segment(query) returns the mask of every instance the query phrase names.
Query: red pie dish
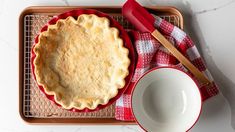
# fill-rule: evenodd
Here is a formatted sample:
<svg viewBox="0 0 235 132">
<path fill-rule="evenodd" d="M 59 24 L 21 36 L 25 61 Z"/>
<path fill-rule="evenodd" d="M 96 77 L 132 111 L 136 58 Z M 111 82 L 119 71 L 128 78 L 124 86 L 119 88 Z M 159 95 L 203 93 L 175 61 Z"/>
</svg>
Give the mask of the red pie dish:
<svg viewBox="0 0 235 132">
<path fill-rule="evenodd" d="M 70 111 L 79 112 L 84 112 L 97 111 L 110 105 L 118 99 L 124 92 L 127 89 L 133 75 L 135 66 L 135 53 L 131 42 L 127 33 L 119 23 L 108 15 L 98 11 L 90 9 L 80 9 L 67 12 L 54 17 L 41 29 L 40 33 L 36 36 L 34 45 L 32 46 L 31 55 L 31 61 L 32 73 L 39 88 L 46 96 L 50 100 L 60 107 L 64 108 Z M 84 31 L 84 27 L 90 29 Z M 103 24 L 105 28 L 101 28 Z M 84 35 L 84 39 L 80 38 Z M 87 31 L 92 31 L 91 33 Z"/>
</svg>

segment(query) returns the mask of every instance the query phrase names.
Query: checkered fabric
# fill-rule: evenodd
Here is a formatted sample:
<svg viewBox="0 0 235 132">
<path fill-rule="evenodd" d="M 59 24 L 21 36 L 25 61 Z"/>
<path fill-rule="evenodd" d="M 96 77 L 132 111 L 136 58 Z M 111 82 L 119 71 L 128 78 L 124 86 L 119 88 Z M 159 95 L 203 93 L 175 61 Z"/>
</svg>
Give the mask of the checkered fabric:
<svg viewBox="0 0 235 132">
<path fill-rule="evenodd" d="M 182 70 L 188 73 L 193 76 L 181 63 L 179 63 L 177 59 L 166 49 L 155 39 L 152 37 L 150 33 L 142 33 L 135 31 L 131 31 L 130 34 L 133 40 L 133 43 L 137 53 L 137 58 L 138 58 L 134 75 L 132 81 L 127 90 L 116 102 L 115 115 L 116 120 L 130 121 L 134 120 L 131 109 L 131 92 L 134 87 L 135 82 L 147 71 L 154 67 L 167 66 L 172 66 Z M 196 47 L 192 41 L 186 33 L 177 27 L 173 25 L 159 17 L 155 16 L 155 21 L 154 25 L 180 52 L 184 55 L 201 71 L 212 81 L 213 79 L 198 51 Z M 209 86 L 200 86 L 199 85 L 203 100 L 205 100 L 215 95 L 219 92 L 216 84 L 213 82 L 213 84 Z"/>
</svg>

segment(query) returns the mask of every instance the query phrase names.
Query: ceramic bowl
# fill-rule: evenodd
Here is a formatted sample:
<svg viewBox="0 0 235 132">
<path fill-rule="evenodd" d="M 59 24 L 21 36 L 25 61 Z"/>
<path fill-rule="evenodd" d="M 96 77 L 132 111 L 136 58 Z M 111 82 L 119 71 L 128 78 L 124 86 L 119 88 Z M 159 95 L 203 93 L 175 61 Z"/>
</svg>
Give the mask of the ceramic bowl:
<svg viewBox="0 0 235 132">
<path fill-rule="evenodd" d="M 202 101 L 200 92 L 197 84 L 189 75 L 182 71 L 171 67 L 163 67 L 161 68 L 156 68 L 151 70 L 145 74 L 138 80 L 132 93 L 132 101 L 131 99 L 132 107 L 132 111 L 137 122 L 144 130 L 154 132 L 154 131 L 161 132 L 184 132 L 189 130 L 195 124 L 198 119 L 201 112 L 201 107 Z"/>
</svg>

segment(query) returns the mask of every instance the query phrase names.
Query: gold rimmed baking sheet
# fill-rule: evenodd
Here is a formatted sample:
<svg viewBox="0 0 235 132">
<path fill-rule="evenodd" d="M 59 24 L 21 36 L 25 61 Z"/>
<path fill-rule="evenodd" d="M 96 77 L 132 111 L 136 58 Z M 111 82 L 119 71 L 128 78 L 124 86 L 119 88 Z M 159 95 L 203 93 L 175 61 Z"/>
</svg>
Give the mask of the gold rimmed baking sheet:
<svg viewBox="0 0 235 132">
<path fill-rule="evenodd" d="M 124 122 L 115 120 L 115 103 L 107 108 L 94 112 L 81 113 L 77 112 L 71 112 L 63 109 L 57 106 L 52 102 L 46 98 L 44 94 L 40 91 L 36 84 L 31 72 L 30 60 L 30 56 L 31 46 L 33 45 L 35 36 L 36 36 L 42 27 L 44 25 L 54 16 L 66 11 L 79 8 L 91 8 L 102 11 L 112 16 L 116 20 L 126 29 L 132 29 L 133 27 L 121 14 L 121 9 L 118 7 L 30 7 L 23 11 L 20 17 L 19 26 L 19 41 L 19 47 L 20 51 L 19 56 L 19 63 L 20 61 L 19 72 L 20 72 L 19 77 L 20 84 L 19 89 L 19 110 L 22 118 L 26 121 L 30 123 L 86 123 L 90 124 L 94 123 L 105 124 L 134 124 L 134 122 Z M 182 16 L 179 11 L 174 8 L 170 7 L 148 7 L 151 13 L 158 15 L 164 19 L 181 28 L 183 28 L 183 21 Z"/>
</svg>

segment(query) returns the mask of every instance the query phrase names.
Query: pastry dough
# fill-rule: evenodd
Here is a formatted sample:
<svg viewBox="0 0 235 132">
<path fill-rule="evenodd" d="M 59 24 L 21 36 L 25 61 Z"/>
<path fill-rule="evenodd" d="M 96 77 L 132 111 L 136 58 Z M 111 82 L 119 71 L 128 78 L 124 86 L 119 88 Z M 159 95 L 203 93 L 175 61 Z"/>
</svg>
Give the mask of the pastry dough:
<svg viewBox="0 0 235 132">
<path fill-rule="evenodd" d="M 48 26 L 48 29 L 39 35 L 38 42 L 33 49 L 36 55 L 34 62 L 35 69 L 34 71 L 38 84 L 42 85 L 46 93 L 50 95 L 54 95 L 56 102 L 66 109 L 75 108 L 81 110 L 85 108 L 94 109 L 100 104 L 107 104 L 109 100 L 117 95 L 119 89 L 123 88 L 125 85 L 125 77 L 129 74 L 128 69 L 131 60 L 128 58 L 129 50 L 123 46 L 123 40 L 119 37 L 119 33 L 118 29 L 109 26 L 109 20 L 104 17 L 99 17 L 93 14 L 82 14 L 76 19 L 70 16 L 65 19 L 58 20 L 56 24 Z"/>
</svg>

